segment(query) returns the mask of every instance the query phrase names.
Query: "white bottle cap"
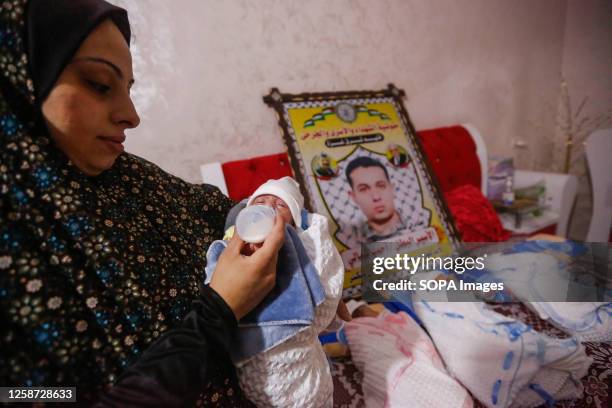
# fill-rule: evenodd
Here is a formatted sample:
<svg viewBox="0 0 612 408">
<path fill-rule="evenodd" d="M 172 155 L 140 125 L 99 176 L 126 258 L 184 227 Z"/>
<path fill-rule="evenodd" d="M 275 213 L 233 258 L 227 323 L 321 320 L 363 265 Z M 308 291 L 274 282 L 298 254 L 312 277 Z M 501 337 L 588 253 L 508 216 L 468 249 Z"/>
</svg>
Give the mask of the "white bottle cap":
<svg viewBox="0 0 612 408">
<path fill-rule="evenodd" d="M 272 229 L 275 221 L 276 213 L 274 209 L 270 207 L 261 205 L 255 205 L 244 208 L 238 215 L 235 224 L 236 230 L 240 238 L 249 243 L 259 243 L 263 242 Z"/>
</svg>

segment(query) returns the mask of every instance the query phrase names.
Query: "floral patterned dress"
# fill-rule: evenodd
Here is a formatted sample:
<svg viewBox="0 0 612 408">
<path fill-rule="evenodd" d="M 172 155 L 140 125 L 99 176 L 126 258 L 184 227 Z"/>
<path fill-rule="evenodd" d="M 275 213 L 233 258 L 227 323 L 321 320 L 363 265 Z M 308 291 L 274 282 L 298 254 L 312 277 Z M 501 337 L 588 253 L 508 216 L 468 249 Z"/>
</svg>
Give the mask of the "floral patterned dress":
<svg viewBox="0 0 612 408">
<path fill-rule="evenodd" d="M 129 154 L 121 154 L 113 167 L 99 176 L 89 177 L 78 171 L 52 143 L 42 122 L 29 72 L 25 40 L 26 0 L 7 0 L 1 2 L 0 17 L 0 308 L 0 383 L 5 386 L 76 386 L 79 403 L 93 401 L 112 386 L 126 369 L 141 359 L 144 351 L 161 336 L 181 323 L 200 294 L 207 248 L 212 241 L 221 238 L 225 216 L 232 203 L 213 186 L 190 184 L 168 174 L 149 162 Z M 211 372 L 196 405 L 248 406 L 236 384 L 234 371 L 225 353 L 220 349 L 215 360 L 207 362 Z"/>
</svg>

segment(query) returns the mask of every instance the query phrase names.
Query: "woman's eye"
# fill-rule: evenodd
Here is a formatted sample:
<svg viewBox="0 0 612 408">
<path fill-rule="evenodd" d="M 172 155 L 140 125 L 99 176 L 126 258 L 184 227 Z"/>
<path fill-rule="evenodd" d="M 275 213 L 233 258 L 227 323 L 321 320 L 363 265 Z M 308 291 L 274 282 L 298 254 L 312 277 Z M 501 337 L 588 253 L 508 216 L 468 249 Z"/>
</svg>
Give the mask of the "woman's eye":
<svg viewBox="0 0 612 408">
<path fill-rule="evenodd" d="M 93 89 L 100 94 L 104 95 L 110 91 L 110 86 L 91 80 L 87 80 L 88 83 L 91 87 Z"/>
</svg>

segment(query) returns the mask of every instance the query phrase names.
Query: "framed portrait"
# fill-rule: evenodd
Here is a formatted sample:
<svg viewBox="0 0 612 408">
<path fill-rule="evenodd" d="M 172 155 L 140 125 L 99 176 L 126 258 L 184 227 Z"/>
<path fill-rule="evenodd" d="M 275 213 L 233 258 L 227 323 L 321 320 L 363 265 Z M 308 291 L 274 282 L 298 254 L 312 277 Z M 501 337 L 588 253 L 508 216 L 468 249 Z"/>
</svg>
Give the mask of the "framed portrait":
<svg viewBox="0 0 612 408">
<path fill-rule="evenodd" d="M 358 91 L 291 94 L 285 94 L 274 88 L 263 100 L 276 111 L 295 177 L 300 184 L 308 209 L 327 216 L 330 221 L 332 236 L 343 258 L 346 270 L 345 279 L 345 298 L 359 295 L 361 245 L 378 242 L 400 242 L 417 246 L 442 243 L 454 245 L 460 242 L 451 217 L 402 101 L 405 92 L 390 84 L 387 89 L 376 91 Z"/>
</svg>

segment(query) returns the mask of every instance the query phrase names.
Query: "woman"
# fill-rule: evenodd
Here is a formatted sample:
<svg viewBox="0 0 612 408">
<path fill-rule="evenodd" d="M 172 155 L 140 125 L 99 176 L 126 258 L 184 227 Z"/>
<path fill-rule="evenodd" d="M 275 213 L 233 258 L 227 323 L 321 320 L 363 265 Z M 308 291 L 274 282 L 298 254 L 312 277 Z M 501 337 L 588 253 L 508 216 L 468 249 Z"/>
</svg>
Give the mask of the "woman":
<svg viewBox="0 0 612 408">
<path fill-rule="evenodd" d="M 200 289 L 208 244 L 222 236 L 222 227 L 231 202 L 212 186 L 187 184 L 144 160 L 123 152 L 124 130 L 138 126 L 139 119 L 128 93 L 133 82 L 129 45 L 130 30 L 126 12 L 101 0 L 3 0 L 0 12 L 0 155 L 0 301 L 2 314 L 0 384 L 4 386 L 77 386 L 77 398 L 81 404 L 183 406 L 198 403 L 225 406 L 245 406 L 225 349 L 238 320 L 256 305 L 274 285 L 277 252 L 282 242 L 282 223 L 278 221 L 264 248 L 248 258 L 240 255 L 243 242 L 236 238 L 220 262 L 210 287 Z"/>
</svg>

